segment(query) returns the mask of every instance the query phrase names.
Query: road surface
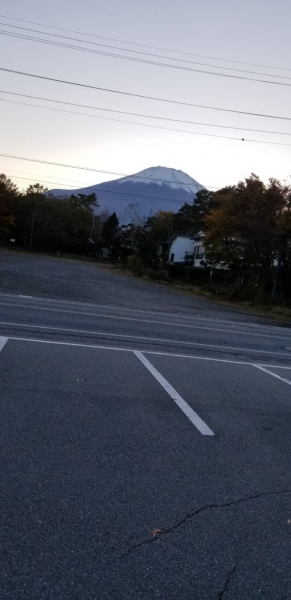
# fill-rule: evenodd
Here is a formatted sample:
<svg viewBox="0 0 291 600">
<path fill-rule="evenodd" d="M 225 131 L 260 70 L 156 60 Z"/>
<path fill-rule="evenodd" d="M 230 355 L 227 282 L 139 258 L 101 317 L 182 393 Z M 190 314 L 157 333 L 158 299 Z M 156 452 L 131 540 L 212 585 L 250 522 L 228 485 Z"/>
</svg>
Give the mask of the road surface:
<svg viewBox="0 0 291 600">
<path fill-rule="evenodd" d="M 266 320 L 222 307 L 161 286 L 114 274 L 93 264 L 5 253 L 0 268 L 1 493 L 0 500 L 2 551 L 1 600 L 289 600 L 291 596 L 290 554 L 291 550 L 291 329 L 270 324 Z"/>
</svg>

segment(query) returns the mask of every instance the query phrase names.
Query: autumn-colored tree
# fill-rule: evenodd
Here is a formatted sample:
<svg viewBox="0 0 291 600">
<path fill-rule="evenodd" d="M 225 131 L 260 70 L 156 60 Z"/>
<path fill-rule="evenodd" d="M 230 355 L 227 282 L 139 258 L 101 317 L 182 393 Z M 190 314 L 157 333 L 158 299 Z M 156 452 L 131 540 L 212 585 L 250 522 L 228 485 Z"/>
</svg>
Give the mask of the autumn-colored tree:
<svg viewBox="0 0 291 600">
<path fill-rule="evenodd" d="M 286 224 L 285 220 L 289 204 L 289 189 L 278 181 L 272 178 L 266 186 L 257 176 L 253 175 L 236 186 L 214 193 L 214 202 L 217 198 L 217 204 L 205 218 L 206 230 L 205 244 L 207 261 L 211 264 L 215 265 L 219 264 L 239 274 L 246 274 L 250 280 L 262 290 L 272 279 L 275 265 L 278 260 L 281 245 L 286 242 Z"/>
</svg>

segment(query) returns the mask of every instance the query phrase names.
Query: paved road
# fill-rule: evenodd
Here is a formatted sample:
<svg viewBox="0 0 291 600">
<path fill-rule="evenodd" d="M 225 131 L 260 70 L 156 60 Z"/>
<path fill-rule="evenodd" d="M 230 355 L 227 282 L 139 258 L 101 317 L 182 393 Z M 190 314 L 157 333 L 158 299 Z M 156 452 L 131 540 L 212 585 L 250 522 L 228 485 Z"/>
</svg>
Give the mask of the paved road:
<svg viewBox="0 0 291 600">
<path fill-rule="evenodd" d="M 1 462 L 0 503 L 2 542 L 1 600 L 289 600 L 291 596 L 290 552 L 291 548 L 291 441 L 291 329 L 265 324 L 258 319 L 179 294 L 168 289 L 111 273 L 88 264 L 6 254 L 0 299 Z M 29 288 L 29 272 L 34 282 Z"/>
<path fill-rule="evenodd" d="M 95 263 L 33 255 L 26 253 L 14 252 L 0 248 L 0 291 L 4 293 L 25 294 L 41 297 L 117 306 L 131 309 L 136 308 L 158 312 L 168 312 L 176 314 L 195 314 L 206 317 L 231 318 L 235 321 L 268 323 L 269 320 L 252 316 L 248 313 L 196 298 L 192 294 L 182 293 L 165 285 L 148 282 L 129 276 L 113 273 L 107 266 L 101 267 Z"/>
</svg>

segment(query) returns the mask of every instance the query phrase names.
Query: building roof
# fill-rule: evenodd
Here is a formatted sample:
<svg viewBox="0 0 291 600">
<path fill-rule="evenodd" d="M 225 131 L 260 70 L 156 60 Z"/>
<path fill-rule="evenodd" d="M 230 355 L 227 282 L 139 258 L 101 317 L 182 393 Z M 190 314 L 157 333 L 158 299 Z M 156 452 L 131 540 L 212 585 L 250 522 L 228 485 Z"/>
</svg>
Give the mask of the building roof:
<svg viewBox="0 0 291 600">
<path fill-rule="evenodd" d="M 183 234 L 177 233 L 170 236 L 170 237 L 167 241 L 167 243 L 171 243 L 172 242 L 179 237 L 188 239 L 192 240 L 193 238 L 194 237 L 190 234 Z"/>
<path fill-rule="evenodd" d="M 196 240 L 200 240 L 204 238 L 205 236 L 205 234 L 201 231 L 199 232 L 192 237 L 192 239 Z"/>
</svg>

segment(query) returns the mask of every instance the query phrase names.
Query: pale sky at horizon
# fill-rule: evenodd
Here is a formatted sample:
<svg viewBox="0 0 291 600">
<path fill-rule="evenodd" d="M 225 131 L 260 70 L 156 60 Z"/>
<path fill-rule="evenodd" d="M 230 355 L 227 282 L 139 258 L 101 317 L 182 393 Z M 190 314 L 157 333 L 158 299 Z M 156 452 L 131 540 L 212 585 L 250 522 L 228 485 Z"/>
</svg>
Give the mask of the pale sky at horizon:
<svg viewBox="0 0 291 600">
<path fill-rule="evenodd" d="M 164 52 L 147 48 L 143 51 L 170 56 L 168 62 L 205 70 L 213 68 L 176 62 L 176 58 L 260 72 L 268 75 L 260 78 L 276 81 L 271 75 L 281 75 L 288 79 L 276 79 L 290 85 L 286 87 L 161 67 L 32 42 L 0 34 L 1 54 L 0 67 L 139 94 L 236 110 L 291 117 L 291 91 L 290 28 L 291 0 L 246 0 L 242 2 L 230 0 L 196 2 L 192 0 L 182 0 L 178 3 L 158 0 L 125 0 L 121 3 L 116 0 L 98 1 L 55 0 L 45 3 L 34 0 L 11 0 L 9 4 L 0 0 L 0 14 L 81 32 L 193 53 L 290 69 L 285 71 Z M 161 121 L 59 105 L 0 93 L 0 98 L 144 123 L 204 133 L 286 143 L 290 146 L 265 145 L 164 130 L 71 114 L 0 101 L 1 153 L 84 166 L 102 170 L 131 174 L 158 165 L 183 170 L 203 185 L 217 187 L 236 183 L 253 172 L 266 181 L 270 176 L 291 181 L 291 121 L 264 118 L 169 104 L 25 77 L 0 71 L 1 82 L 0 90 L 32 95 L 97 107 L 242 128 L 246 127 L 290 133 L 286 136 Z M 47 182 L 48 188 L 60 187 L 61 181 L 69 187 L 82 187 L 112 180 L 114 176 L 26 162 L 0 157 L 0 172 L 4 172 L 22 188 L 34 181 Z M 142 51 L 141 47 L 131 46 L 19 22 L 0 17 L 0 30 L 62 41 L 58 38 L 7 26 L 14 25 Z M 69 43 L 97 49 L 101 47 L 69 41 Z M 122 51 L 108 48 L 108 52 L 126 54 Z M 167 61 L 148 56 L 149 60 Z M 246 77 L 260 77 L 245 73 Z M 229 72 L 220 68 L 218 73 Z M 233 76 L 241 73 L 229 71 Z"/>
</svg>

